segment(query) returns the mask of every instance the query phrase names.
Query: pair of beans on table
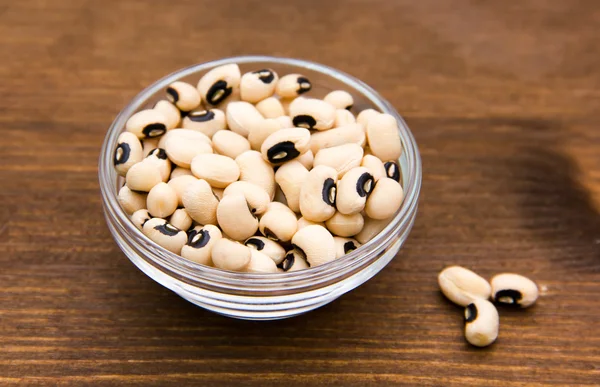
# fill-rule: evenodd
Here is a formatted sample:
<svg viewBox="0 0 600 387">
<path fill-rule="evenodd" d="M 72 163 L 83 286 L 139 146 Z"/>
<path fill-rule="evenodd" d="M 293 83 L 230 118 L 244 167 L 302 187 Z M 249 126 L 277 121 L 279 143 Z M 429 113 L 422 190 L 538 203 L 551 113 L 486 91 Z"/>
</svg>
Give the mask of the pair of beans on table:
<svg viewBox="0 0 600 387">
<path fill-rule="evenodd" d="M 493 277 L 490 282 L 468 269 L 458 266 L 452 266 L 443 270 L 438 277 L 438 282 L 441 290 L 446 297 L 453 302 L 465 308 L 465 338 L 470 344 L 480 347 L 488 346 L 496 340 L 499 330 L 499 318 L 498 311 L 488 299 L 491 298 L 496 304 L 526 308 L 534 304 L 539 294 L 537 286 L 533 281 L 521 275 L 510 273 L 499 274 Z"/>
<path fill-rule="evenodd" d="M 269 68 L 240 75 L 238 65 L 225 65 L 209 71 L 195 87 L 184 82 L 175 82 L 166 89 L 167 99 L 157 102 L 153 108 L 140 111 L 131 117 L 119 139 L 114 157 L 115 169 L 127 182 L 119 193 L 119 200 L 138 228 L 160 245 L 191 260 L 231 270 L 270 272 L 277 270 L 269 261 L 279 265 L 280 270 L 298 270 L 328 262 L 352 251 L 382 230 L 399 207 L 403 198 L 398 160 L 402 150 L 396 119 L 368 108 L 355 117 L 349 110 L 353 104 L 353 97 L 345 91 L 332 91 L 323 100 L 298 97 L 311 89 L 311 82 L 297 73 L 280 77 Z M 277 256 L 260 251 L 265 245 L 269 251 L 278 250 Z M 272 201 L 276 194 L 284 204 Z M 248 243 L 266 237 L 262 243 Z M 286 251 L 281 244 L 294 248 Z M 368 154 L 363 148 L 368 144 Z"/>
</svg>

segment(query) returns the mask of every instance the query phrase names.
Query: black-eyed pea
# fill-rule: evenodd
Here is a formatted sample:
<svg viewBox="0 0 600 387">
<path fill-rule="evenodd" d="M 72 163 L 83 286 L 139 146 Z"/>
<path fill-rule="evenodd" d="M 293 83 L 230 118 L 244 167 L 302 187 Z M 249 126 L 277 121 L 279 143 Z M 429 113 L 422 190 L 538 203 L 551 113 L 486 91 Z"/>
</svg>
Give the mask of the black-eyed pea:
<svg viewBox="0 0 600 387">
<path fill-rule="evenodd" d="M 178 201 L 178 205 L 179 207 L 183 206 L 182 198 L 185 191 L 187 190 L 188 186 L 198 180 L 194 175 L 185 175 L 178 176 L 170 179 L 167 184 L 175 191 Z"/>
<path fill-rule="evenodd" d="M 130 132 L 137 136 L 139 139 L 159 137 L 167 131 L 167 117 L 161 112 L 154 109 L 145 109 L 133 114 L 127 121 L 125 127 L 126 131 Z"/>
<path fill-rule="evenodd" d="M 402 152 L 402 145 L 399 134 L 397 121 L 392 115 L 386 114 L 380 114 L 369 119 L 366 128 L 367 140 L 372 154 L 383 160 L 398 160 Z"/>
<path fill-rule="evenodd" d="M 370 154 L 365 154 L 361 162 L 361 166 L 367 168 L 373 177 L 376 182 L 383 177 L 386 177 L 387 171 L 385 167 L 383 162 L 377 157 Z"/>
<path fill-rule="evenodd" d="M 217 224 L 217 218 L 216 213 L 219 200 L 213 192 L 209 183 L 204 180 L 198 179 L 188 185 L 182 196 L 182 202 L 187 212 L 192 219 L 202 225 L 213 224 Z"/>
<path fill-rule="evenodd" d="M 286 253 L 284 258 L 280 264 L 278 264 L 278 268 L 283 272 L 290 272 L 302 270 L 306 269 L 310 267 L 306 261 L 305 257 L 301 252 L 296 249 L 292 249 Z"/>
<path fill-rule="evenodd" d="M 329 103 L 337 109 L 341 109 L 350 110 L 353 106 L 354 102 L 353 98 L 351 94 L 343 90 L 336 90 L 329 93 L 324 97 L 324 101 Z"/>
<path fill-rule="evenodd" d="M 337 180 L 337 171 L 333 168 L 321 165 L 313 168 L 306 177 L 300 191 L 299 208 L 303 217 L 314 222 L 321 222 L 325 221 L 335 214 L 337 190 L 336 186 Z"/>
<path fill-rule="evenodd" d="M 142 232 L 151 240 L 166 249 L 176 254 L 180 254 L 182 248 L 187 240 L 187 236 L 185 232 L 173 226 L 164 219 L 158 218 L 152 218 L 143 224 Z"/>
<path fill-rule="evenodd" d="M 367 168 L 361 167 L 356 167 L 347 172 L 338 183 L 337 198 L 336 206 L 338 211 L 343 214 L 348 215 L 359 213 L 364 209 L 368 198 L 374 188 L 375 183 L 373 177 Z"/>
<path fill-rule="evenodd" d="M 352 238 L 334 237 L 336 248 L 336 259 L 340 258 L 345 255 L 355 250 L 362 245 L 359 242 Z"/>
<path fill-rule="evenodd" d="M 388 161 L 384 163 L 384 167 L 386 172 L 387 177 L 399 183 L 402 175 L 401 176 L 401 171 L 399 165 L 397 161 Z"/>
<path fill-rule="evenodd" d="M 309 149 L 303 154 L 298 157 L 295 161 L 297 161 L 301 163 L 307 170 L 309 170 L 313 168 L 314 160 L 314 156 L 313 152 Z"/>
<path fill-rule="evenodd" d="M 332 128 L 335 120 L 335 107 L 328 103 L 322 100 L 310 98 L 297 98 L 289 105 L 290 116 L 295 127 L 299 127 L 308 129 L 325 130 Z"/>
<path fill-rule="evenodd" d="M 152 218 L 147 209 L 139 209 L 132 214 L 130 218 L 134 225 L 140 230 L 142 230 L 144 223 L 149 220 Z"/>
<path fill-rule="evenodd" d="M 251 259 L 249 264 L 246 268 L 246 272 L 253 273 L 277 273 L 277 267 L 274 261 L 267 255 L 255 249 L 251 248 Z"/>
<path fill-rule="evenodd" d="M 275 179 L 284 194 L 287 205 L 293 212 L 300 212 L 300 207 L 299 203 L 300 199 L 300 191 L 309 173 L 308 169 L 297 160 L 293 160 L 280 166 L 275 174 Z"/>
<path fill-rule="evenodd" d="M 234 159 L 244 152 L 250 150 L 250 144 L 246 138 L 230 130 L 221 130 L 212 136 L 213 147 L 216 152 L 229 158 Z"/>
<path fill-rule="evenodd" d="M 239 88 L 237 88 L 233 90 L 233 91 L 226 99 L 217 105 L 217 106 L 221 111 L 226 112 L 229 105 L 233 103 L 241 101 Z"/>
<path fill-rule="evenodd" d="M 285 249 L 277 242 L 265 237 L 259 236 L 253 236 L 245 241 L 245 245 L 251 248 L 251 249 L 255 249 L 265 254 L 270 257 L 275 264 L 280 264 L 285 257 L 286 253 Z"/>
<path fill-rule="evenodd" d="M 197 86 L 198 91 L 201 97 L 202 101 L 206 102 L 211 105 L 217 105 L 222 102 L 231 95 L 234 90 L 239 88 L 241 76 L 240 70 L 238 64 L 228 64 L 214 68 L 205 74 L 200 80 Z"/>
<path fill-rule="evenodd" d="M 186 230 L 190 229 L 193 221 L 187 212 L 184 208 L 177 208 L 169 218 L 169 223 L 178 228 L 182 230 Z"/>
<path fill-rule="evenodd" d="M 190 169 L 181 167 L 176 167 L 171 171 L 170 180 L 172 180 L 181 176 L 186 176 L 186 175 L 190 176 L 194 176 L 193 175 Z"/>
<path fill-rule="evenodd" d="M 315 155 L 319 150 L 332 147 L 350 143 L 356 144 L 362 147 L 365 145 L 366 137 L 363 128 L 360 124 L 352 124 L 345 126 L 336 128 L 325 131 L 313 133 L 311 136 L 310 148 Z"/>
<path fill-rule="evenodd" d="M 268 162 L 264 160 L 261 153 L 256 151 L 246 151 L 237 157 L 235 160 L 239 167 L 240 173 L 239 181 L 246 181 L 257 185 L 264 189 L 268 193 L 271 200 L 274 198 L 276 185 L 275 180 L 274 171 L 272 167 Z"/>
<path fill-rule="evenodd" d="M 356 122 L 360 124 L 366 129 L 368 123 L 370 119 L 381 114 L 381 113 L 373 109 L 365 109 L 358 114 L 356 118 Z"/>
<path fill-rule="evenodd" d="M 277 202 L 271 202 L 267 210 L 260 219 L 259 226 L 260 233 L 265 236 L 276 241 L 287 242 L 291 240 L 297 230 L 297 219 L 295 213 L 284 204 Z"/>
<path fill-rule="evenodd" d="M 246 73 L 241 77 L 240 86 L 240 96 L 242 100 L 252 103 L 256 103 L 265 99 L 273 95 L 279 78 L 276 72 L 270 69 L 262 69 L 255 71 Z"/>
<path fill-rule="evenodd" d="M 356 119 L 353 114 L 349 111 L 345 109 L 341 109 L 337 108 L 335 114 L 334 127 L 339 127 L 354 124 L 356 123 Z"/>
<path fill-rule="evenodd" d="M 254 105 L 244 101 L 240 101 L 236 102 L 233 102 L 228 105 L 225 112 L 227 124 L 229 129 L 245 137 L 248 137 L 249 133 L 263 124 L 264 118 L 256 108 Z"/>
<path fill-rule="evenodd" d="M 117 142 L 117 146 L 114 152 L 113 161 L 115 169 L 120 176 L 125 176 L 130 167 L 143 160 L 143 149 L 139 139 L 132 133 L 128 132 L 124 132 L 119 135 Z"/>
<path fill-rule="evenodd" d="M 448 299 L 456 304 L 466 307 L 475 300 L 480 299 L 487 300 L 492 293 L 492 289 L 489 283 L 483 278 L 472 271 L 459 266 L 450 266 L 441 271 L 438 277 L 438 283 L 442 292 Z"/>
<path fill-rule="evenodd" d="M 256 215 L 260 215 L 267 211 L 270 201 L 269 194 L 261 187 L 255 184 L 245 181 L 236 181 L 229 185 L 223 190 L 223 196 L 235 194 L 242 194 L 245 198 L 252 213 Z"/>
<path fill-rule="evenodd" d="M 139 192 L 133 191 L 125 184 L 119 191 L 117 198 L 119 203 L 128 215 L 132 215 L 136 211 L 146 208 L 146 202 L 147 194 L 144 192 Z"/>
<path fill-rule="evenodd" d="M 336 247 L 334 239 L 330 232 L 324 227 L 316 225 L 311 225 L 297 231 L 292 239 L 292 243 L 306 258 L 311 267 L 315 267 L 334 260 L 336 257 Z"/>
<path fill-rule="evenodd" d="M 145 158 L 155 149 L 159 148 L 159 145 L 160 141 L 164 136 L 161 137 L 142 139 L 143 157 Z"/>
<path fill-rule="evenodd" d="M 297 230 L 299 230 L 307 226 L 312 225 L 319 225 L 323 227 L 325 227 L 325 223 L 321 222 L 315 222 L 308 220 L 303 217 L 300 217 L 297 222 Z"/>
<path fill-rule="evenodd" d="M 209 110 L 201 109 L 197 109 L 190 112 L 185 117 L 182 122 L 182 128 L 197 131 L 211 138 L 218 132 L 227 129 L 227 124 L 225 114 L 222 110 L 214 108 Z"/>
<path fill-rule="evenodd" d="M 363 228 L 358 234 L 353 237 L 362 244 L 364 244 L 368 242 L 372 239 L 384 229 L 390 223 L 389 219 L 382 220 L 378 220 L 372 219 L 368 217 L 363 216 L 364 222 Z"/>
<path fill-rule="evenodd" d="M 197 177 L 205 180 L 212 186 L 218 188 L 225 188 L 230 184 L 238 180 L 240 176 L 240 169 L 234 160 L 226 156 L 214 154 L 199 154 L 192 160 L 191 167 L 192 173 Z"/>
<path fill-rule="evenodd" d="M 362 229 L 364 225 L 364 220 L 363 216 L 359 213 L 348 215 L 341 214 L 340 212 L 336 212 L 332 217 L 325 222 L 327 229 L 333 234 L 342 237 L 348 237 L 353 236 L 359 233 Z"/>
<path fill-rule="evenodd" d="M 166 120 L 166 124 L 167 130 L 175 129 L 179 124 L 181 120 L 181 113 L 179 109 L 175 105 L 170 102 L 166 100 L 160 100 L 154 105 L 153 109 L 154 109 L 160 112 L 165 116 Z"/>
<path fill-rule="evenodd" d="M 184 129 L 179 128 L 170 130 L 162 136 L 159 140 L 158 144 L 158 148 L 165 148 L 166 144 L 170 137 L 174 135 L 179 136 L 183 136 L 188 137 L 194 141 L 204 141 L 206 144 L 211 145 L 211 139 L 204 134 L 198 131 L 191 129 Z"/>
<path fill-rule="evenodd" d="M 178 201 L 177 193 L 175 191 L 171 186 L 166 183 L 162 182 L 152 188 L 149 192 L 146 201 L 148 210 L 153 217 L 158 218 L 167 218 L 177 209 Z"/>
<path fill-rule="evenodd" d="M 499 317 L 498 312 L 492 303 L 484 299 L 475 299 L 465 308 L 465 339 L 471 344 L 478 347 L 484 347 L 490 345 L 497 339 L 499 331 Z"/>
<path fill-rule="evenodd" d="M 537 285 L 533 281 L 526 277 L 517 274 L 509 273 L 495 275 L 491 280 L 492 298 L 497 304 L 516 306 L 523 308 L 529 307 L 535 303 L 538 297 L 539 293 Z"/>
<path fill-rule="evenodd" d="M 400 184 L 394 180 L 386 177 L 378 180 L 375 185 L 366 202 L 365 211 L 368 216 L 373 219 L 387 219 L 394 215 L 401 205 L 404 198 L 404 193 Z"/>
<path fill-rule="evenodd" d="M 282 129 L 290 128 L 294 128 L 295 127 L 290 117 L 286 115 L 285 115 L 275 118 L 275 119 L 280 125 Z"/>
<path fill-rule="evenodd" d="M 145 159 L 138 163 L 137 163 L 130 167 L 126 175 L 126 183 L 127 187 L 134 191 L 148 192 L 156 185 L 163 182 L 162 176 L 158 166 L 153 161 L 146 161 L 149 159 Z"/>
<path fill-rule="evenodd" d="M 248 135 L 248 140 L 253 150 L 260 151 L 263 143 L 270 135 L 280 130 L 285 128 L 282 124 L 279 119 L 264 119 L 260 124 L 252 128 Z"/>
<path fill-rule="evenodd" d="M 228 239 L 223 236 L 222 238 L 218 239 L 212 247 L 212 251 L 211 255 L 214 266 L 223 270 L 238 271 L 240 272 L 245 271 L 251 260 L 251 250 L 246 246 L 238 242 Z"/>
<path fill-rule="evenodd" d="M 225 195 L 217 207 L 217 221 L 224 233 L 234 240 L 243 241 L 255 234 L 258 229 L 259 222 L 250 209 L 247 201 L 243 194 L 235 194 Z"/>
<path fill-rule="evenodd" d="M 188 237 L 187 242 L 182 248 L 181 253 L 182 257 L 195 262 L 209 266 L 213 266 L 212 255 L 212 250 L 217 241 L 223 237 L 221 231 L 217 226 L 211 225 L 207 225 L 203 226 L 197 226 L 187 232 Z"/>
<path fill-rule="evenodd" d="M 301 128 L 292 128 L 288 129 L 282 129 L 268 136 L 264 141 L 261 147 L 261 152 L 264 159 L 275 165 L 278 165 L 296 158 L 308 150 L 311 136 L 309 130 Z"/>
<path fill-rule="evenodd" d="M 177 81 L 172 83 L 167 87 L 166 92 L 167 99 L 172 103 L 180 110 L 184 112 L 188 112 L 196 108 L 200 105 L 201 101 L 200 95 L 197 88 L 185 82 Z"/>
<path fill-rule="evenodd" d="M 149 163 L 155 165 L 160 173 L 162 181 L 164 182 L 168 181 L 172 168 L 171 162 L 164 148 L 156 148 L 150 152 L 143 162 Z"/>
<path fill-rule="evenodd" d="M 283 98 L 293 98 L 297 96 L 307 92 L 311 89 L 312 85 L 308 78 L 300 74 L 288 74 L 280 78 L 276 86 L 276 94 Z"/>
<path fill-rule="evenodd" d="M 185 168 L 191 168 L 191 162 L 198 154 L 212 154 L 213 150 L 211 145 L 205 141 L 205 136 L 201 133 L 192 130 L 180 129 L 175 129 L 170 131 L 164 145 L 166 153 L 169 159 L 178 166 Z"/>
<path fill-rule="evenodd" d="M 255 105 L 256 109 L 261 113 L 263 117 L 268 119 L 271 118 L 276 118 L 281 116 L 285 116 L 285 112 L 283 106 L 277 97 L 269 97 L 262 100 Z"/>
<path fill-rule="evenodd" d="M 334 168 L 338 173 L 338 179 L 342 178 L 348 171 L 356 167 L 360 166 L 363 156 L 363 148 L 357 144 L 351 143 L 349 144 L 345 144 L 329 148 L 322 149 L 314 156 L 314 166 L 325 165 Z"/>
</svg>

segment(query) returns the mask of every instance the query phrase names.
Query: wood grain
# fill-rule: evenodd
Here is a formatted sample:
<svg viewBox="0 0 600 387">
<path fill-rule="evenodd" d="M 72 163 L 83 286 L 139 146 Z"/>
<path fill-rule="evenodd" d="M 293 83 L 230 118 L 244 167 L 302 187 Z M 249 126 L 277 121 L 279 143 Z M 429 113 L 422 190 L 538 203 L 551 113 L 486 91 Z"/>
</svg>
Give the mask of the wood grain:
<svg viewBox="0 0 600 387">
<path fill-rule="evenodd" d="M 600 60 L 600 7 L 598 1 L 384 1 L 252 0 L 248 1 L 24 0 L 0 2 L 0 133 L 0 366 L 0 385 L 58 385 L 359 386 L 382 385 L 465 386 L 553 386 L 600 385 Z M 199 309 L 145 277 L 119 252 L 104 223 L 96 174 L 97 156 L 107 127 L 123 105 L 153 80 L 189 64 L 240 54 L 265 54 L 305 58 L 337 67 L 366 81 L 394 104 L 413 130 L 423 156 L 424 181 L 419 215 L 412 234 L 399 256 L 373 280 L 324 308 L 290 320 L 258 323 L 231 320 Z M 435 282 L 438 271 L 447 264 L 465 265 L 488 277 L 502 271 L 516 271 L 535 279 L 543 289 L 539 303 L 528 311 L 501 309 L 501 330 L 498 342 L 488 349 L 471 349 L 462 338 L 462 311 L 442 298 Z"/>
</svg>

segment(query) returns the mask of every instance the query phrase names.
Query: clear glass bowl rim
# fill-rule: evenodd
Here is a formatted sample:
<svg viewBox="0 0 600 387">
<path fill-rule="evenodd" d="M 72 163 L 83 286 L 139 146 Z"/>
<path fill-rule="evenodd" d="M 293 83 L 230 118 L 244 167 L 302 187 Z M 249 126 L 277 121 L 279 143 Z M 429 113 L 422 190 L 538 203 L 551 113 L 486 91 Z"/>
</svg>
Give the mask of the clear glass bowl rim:
<svg viewBox="0 0 600 387">
<path fill-rule="evenodd" d="M 421 185 L 422 173 L 421 160 L 416 142 L 404 120 L 392 106 L 372 88 L 356 78 L 331 67 L 305 60 L 267 56 L 237 56 L 197 64 L 176 71 L 162 78 L 146 88 L 137 95 L 124 107 L 111 124 L 103 142 L 99 160 L 99 178 L 101 194 L 106 217 L 131 237 L 136 247 L 145 252 L 143 258 L 154 266 L 187 284 L 208 290 L 216 288 L 221 292 L 231 292 L 231 295 L 258 292 L 263 296 L 279 295 L 281 291 L 288 293 L 293 290 L 327 284 L 366 266 L 380 256 L 375 252 L 392 243 L 391 238 L 411 225 L 417 208 Z M 266 62 L 308 69 L 336 79 L 362 94 L 381 111 L 392 115 L 397 119 L 404 153 L 408 166 L 407 170 L 402 170 L 402 174 L 408 174 L 404 188 L 405 196 L 402 206 L 387 226 L 371 240 L 356 250 L 341 258 L 320 266 L 294 272 L 266 274 L 233 272 L 194 263 L 155 244 L 133 225 L 126 213 L 121 208 L 117 199 L 116 177 L 112 163 L 114 145 L 127 119 L 157 93 L 176 80 L 222 65 L 231 63 L 246 64 Z"/>
</svg>

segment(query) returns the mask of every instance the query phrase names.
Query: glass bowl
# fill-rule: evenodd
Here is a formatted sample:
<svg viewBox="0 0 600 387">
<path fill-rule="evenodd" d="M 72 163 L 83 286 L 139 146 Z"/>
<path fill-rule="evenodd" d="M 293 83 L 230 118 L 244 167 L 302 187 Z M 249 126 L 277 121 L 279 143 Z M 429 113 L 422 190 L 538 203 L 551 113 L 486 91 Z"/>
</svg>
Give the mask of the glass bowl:
<svg viewBox="0 0 600 387">
<path fill-rule="evenodd" d="M 242 56 L 218 60 L 192 66 L 172 73 L 143 90 L 119 113 L 110 127 L 103 144 L 99 161 L 99 179 L 105 217 L 109 228 L 117 244 L 129 259 L 148 276 L 192 303 L 220 314 L 236 318 L 254 320 L 268 320 L 286 318 L 307 312 L 329 303 L 373 277 L 394 258 L 405 241 L 414 223 L 421 184 L 421 161 L 415 140 L 405 122 L 392 106 L 371 88 L 356 78 L 327 66 L 302 60 L 262 56 Z M 369 107 L 396 116 L 404 152 L 400 158 L 401 180 L 405 195 L 402 206 L 386 227 L 378 235 L 355 251 L 326 264 L 301 271 L 271 274 L 259 274 L 231 272 L 194 263 L 168 251 L 150 240 L 135 227 L 118 203 L 117 193 L 123 178 L 118 178 L 112 164 L 113 152 L 127 119 L 138 110 L 151 107 L 158 99 L 163 99 L 167 85 L 180 79 L 195 85 L 203 74 L 214 67 L 237 62 L 243 72 L 270 67 L 280 74 L 299 73 L 309 77 L 313 86 L 309 96 L 323 97 L 330 90 L 341 89 L 350 92 L 355 100 L 353 111 L 358 112 Z"/>
</svg>

